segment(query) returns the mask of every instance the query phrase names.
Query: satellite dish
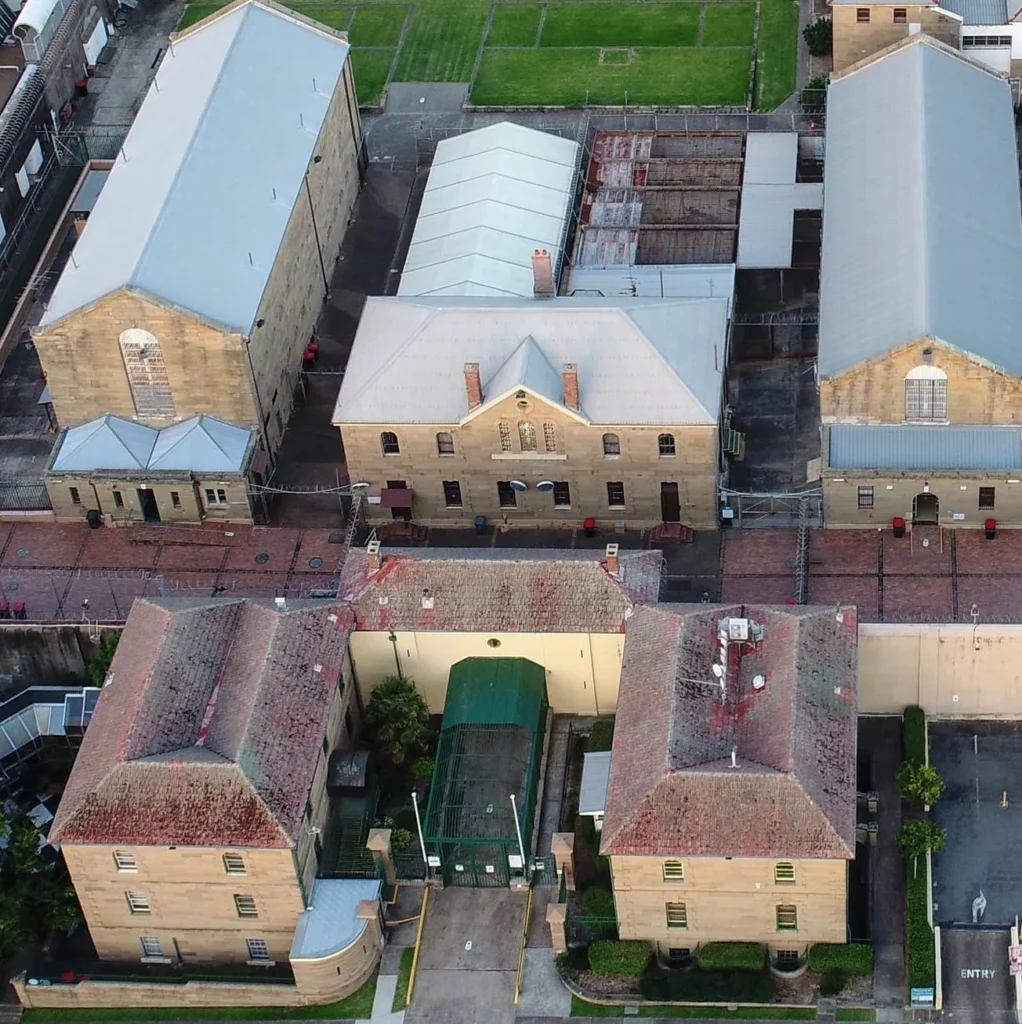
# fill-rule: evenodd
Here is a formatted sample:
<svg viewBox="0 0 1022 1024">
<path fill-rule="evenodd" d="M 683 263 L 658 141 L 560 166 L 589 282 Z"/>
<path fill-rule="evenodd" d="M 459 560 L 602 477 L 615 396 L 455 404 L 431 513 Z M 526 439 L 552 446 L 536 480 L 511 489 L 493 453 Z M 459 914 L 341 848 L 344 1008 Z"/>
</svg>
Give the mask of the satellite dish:
<svg viewBox="0 0 1022 1024">
<path fill-rule="evenodd" d="M 524 482 L 517 480 L 510 480 L 509 483 L 511 488 L 516 491 L 525 491 L 528 489 L 528 485 Z"/>
<path fill-rule="evenodd" d="M 711 666 L 711 670 L 715 676 L 719 679 L 723 677 L 724 671 L 723 666 L 718 663 L 713 663 Z"/>
<path fill-rule="evenodd" d="M 545 492 L 553 490 L 555 482 L 547 480 L 538 482 L 535 486 L 537 491 Z"/>
</svg>

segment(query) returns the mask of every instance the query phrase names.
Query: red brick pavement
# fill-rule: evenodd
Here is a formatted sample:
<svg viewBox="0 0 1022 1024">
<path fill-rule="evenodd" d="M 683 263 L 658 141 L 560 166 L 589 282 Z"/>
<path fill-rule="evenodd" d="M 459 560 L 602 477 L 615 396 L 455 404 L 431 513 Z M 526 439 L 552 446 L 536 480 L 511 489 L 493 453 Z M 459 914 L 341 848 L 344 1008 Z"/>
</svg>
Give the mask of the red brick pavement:
<svg viewBox="0 0 1022 1024">
<path fill-rule="evenodd" d="M 811 575 L 808 584 L 807 603 L 815 605 L 855 605 L 859 621 L 875 622 L 878 618 L 878 581 L 876 576 L 851 577 L 847 576 L 815 577 Z"/>
<path fill-rule="evenodd" d="M 786 577 L 775 576 L 723 577 L 720 597 L 723 602 L 734 602 L 770 604 L 785 604 L 793 600 L 795 583 L 794 574 Z"/>
<path fill-rule="evenodd" d="M 901 538 L 894 538 L 892 531 L 885 531 L 883 538 L 883 570 L 885 577 L 891 574 L 949 574 L 952 567 L 952 542 L 951 531 L 944 530 L 943 535 L 935 528 L 913 530 L 914 537 L 908 534 Z"/>
<path fill-rule="evenodd" d="M 988 576 L 967 576 L 958 579 L 958 596 L 959 622 L 972 622 L 971 608 L 974 603 L 977 607 L 979 622 L 1004 622 L 1017 623 L 1022 620 L 1022 577 Z"/>
<path fill-rule="evenodd" d="M 954 622 L 952 598 L 952 581 L 950 577 L 927 577 L 887 576 L 885 571 L 883 586 L 883 602 L 884 622 Z"/>
<path fill-rule="evenodd" d="M 1014 530 L 998 530 L 994 540 L 987 540 L 982 530 L 961 530 L 956 534 L 956 565 L 958 573 L 995 573 L 1009 570 L 1022 571 L 1022 531 Z"/>
<path fill-rule="evenodd" d="M 812 532 L 810 536 L 810 576 L 821 574 L 848 574 L 853 575 L 877 573 L 879 556 L 879 539 L 877 530 L 823 530 Z"/>
<path fill-rule="evenodd" d="M 783 575 L 793 572 L 796 547 L 796 532 L 792 531 L 755 529 L 744 531 L 734 531 L 726 534 L 723 567 L 724 575 Z"/>
</svg>

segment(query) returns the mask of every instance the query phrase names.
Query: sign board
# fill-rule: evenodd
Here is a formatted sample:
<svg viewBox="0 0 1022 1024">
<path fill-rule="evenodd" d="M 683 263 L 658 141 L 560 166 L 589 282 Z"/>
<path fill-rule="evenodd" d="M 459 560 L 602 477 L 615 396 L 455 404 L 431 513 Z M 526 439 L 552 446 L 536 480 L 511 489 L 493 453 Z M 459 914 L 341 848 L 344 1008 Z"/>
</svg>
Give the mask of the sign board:
<svg viewBox="0 0 1022 1024">
<path fill-rule="evenodd" d="M 368 504 L 373 505 L 380 505 L 382 502 L 382 496 L 368 496 L 366 500 Z"/>
<path fill-rule="evenodd" d="M 1022 946 L 1013 945 L 1009 947 L 1009 962 L 1010 974 L 1014 976 L 1022 975 Z"/>
<path fill-rule="evenodd" d="M 427 863 L 430 868 L 439 868 L 441 865 L 441 861 L 439 856 L 433 855 L 427 855 Z"/>
<path fill-rule="evenodd" d="M 911 1006 L 914 1008 L 933 1008 L 934 1004 L 934 988 L 911 988 Z"/>
<path fill-rule="evenodd" d="M 952 520 L 958 521 L 965 520 L 966 516 L 965 513 L 952 513 Z"/>
<path fill-rule="evenodd" d="M 523 862 L 521 856 L 517 854 L 509 854 L 508 859 L 509 867 L 513 869 L 523 869 Z"/>
<path fill-rule="evenodd" d="M 723 506 L 721 514 L 722 519 L 727 520 L 733 520 L 735 515 L 733 507 L 729 506 Z"/>
</svg>

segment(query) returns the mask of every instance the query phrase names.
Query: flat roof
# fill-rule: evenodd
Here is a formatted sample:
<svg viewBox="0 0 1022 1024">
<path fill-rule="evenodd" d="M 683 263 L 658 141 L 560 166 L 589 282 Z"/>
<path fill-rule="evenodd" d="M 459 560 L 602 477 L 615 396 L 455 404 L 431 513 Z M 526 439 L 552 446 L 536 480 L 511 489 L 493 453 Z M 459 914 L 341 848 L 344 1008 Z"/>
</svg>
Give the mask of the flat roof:
<svg viewBox="0 0 1022 1024">
<path fill-rule="evenodd" d="M 580 788 L 578 813 L 585 815 L 603 815 L 605 811 L 610 772 L 611 758 L 611 751 L 601 751 L 597 752 L 586 752 L 584 756 L 583 769 Z"/>
<path fill-rule="evenodd" d="M 734 291 L 735 264 L 653 265 L 618 265 L 605 266 L 572 266 L 567 270 L 561 291 L 563 295 L 576 297 L 635 298 L 727 298 L 730 304 Z"/>
</svg>

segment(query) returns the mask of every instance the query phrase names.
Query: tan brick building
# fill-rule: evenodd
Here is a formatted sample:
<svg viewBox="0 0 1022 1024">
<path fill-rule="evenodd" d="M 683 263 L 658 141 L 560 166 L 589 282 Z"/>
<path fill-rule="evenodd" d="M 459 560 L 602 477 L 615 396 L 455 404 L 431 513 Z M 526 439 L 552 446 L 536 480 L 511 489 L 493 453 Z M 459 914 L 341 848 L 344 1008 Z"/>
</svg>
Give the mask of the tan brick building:
<svg viewBox="0 0 1022 1024">
<path fill-rule="evenodd" d="M 813 942 L 846 942 L 847 863 L 855 855 L 857 632 L 855 610 L 715 606 L 685 613 L 650 607 L 637 608 L 628 622 L 600 853 L 609 857 L 620 937 L 652 941 L 663 959 L 682 958 L 704 942 L 728 940 L 764 942 L 773 954 L 802 955 Z"/>
<path fill-rule="evenodd" d="M 161 426 L 201 412 L 257 429 L 270 454 L 278 447 L 290 410 L 304 351 L 321 306 L 358 185 L 361 133 L 345 37 L 267 0 L 246 0 L 227 7 L 176 37 L 142 106 L 34 336 L 59 421 L 70 425 L 110 413 Z"/>
<path fill-rule="evenodd" d="M 478 516 L 512 525 L 577 526 L 590 517 L 605 525 L 649 526 L 663 522 L 713 529 L 718 520 L 717 487 L 721 472 L 720 423 L 729 335 L 728 299 L 604 299 L 369 298 L 366 303 L 332 421 L 341 431 L 351 481 L 367 484 L 367 516 L 372 524 L 405 517 L 430 525 L 466 525 Z"/>
<path fill-rule="evenodd" d="M 834 77 L 829 93 L 820 302 L 819 371 L 826 525 L 835 527 L 890 525 L 895 516 L 916 523 L 982 527 L 988 518 L 1007 525 L 1022 525 L 1022 358 L 1017 336 L 1022 317 L 1022 222 L 1012 100 L 1007 80 L 983 65 L 924 36 L 916 36 L 864 65 Z"/>
<path fill-rule="evenodd" d="M 342 605 L 300 602 L 289 608 L 259 601 L 161 602 L 136 600 L 49 836 L 51 842 L 60 843 L 99 959 L 125 964 L 162 964 L 231 963 L 268 968 L 289 960 L 297 987 L 290 1002 L 322 1002 L 341 997 L 364 982 L 376 964 L 382 942 L 378 910 L 363 915 L 361 902 L 379 899 L 378 881 L 319 878 L 320 836 L 328 824 L 327 765 L 334 750 L 353 746 L 357 702 L 347 645 L 353 617 Z M 74 992 L 53 995 L 74 1002 Z"/>
</svg>

